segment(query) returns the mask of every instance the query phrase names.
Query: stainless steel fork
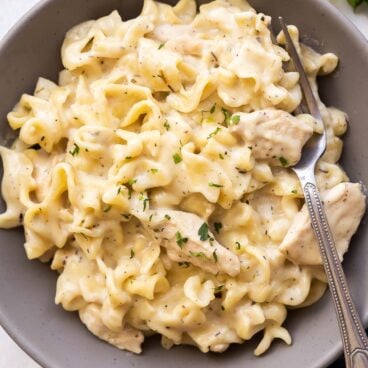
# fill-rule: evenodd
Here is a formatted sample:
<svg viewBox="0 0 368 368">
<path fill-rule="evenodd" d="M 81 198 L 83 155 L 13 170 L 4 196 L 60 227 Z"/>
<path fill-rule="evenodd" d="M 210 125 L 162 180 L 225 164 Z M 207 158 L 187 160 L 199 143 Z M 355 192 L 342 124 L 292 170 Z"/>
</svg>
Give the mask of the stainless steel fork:
<svg viewBox="0 0 368 368">
<path fill-rule="evenodd" d="M 351 296 L 346 279 L 336 248 L 316 183 L 314 174 L 316 164 L 325 151 L 326 147 L 326 133 L 324 129 L 322 134 L 314 134 L 304 147 L 301 160 L 292 168 L 299 178 L 302 186 L 307 206 L 310 214 L 312 226 L 319 245 L 321 255 L 336 313 L 343 343 L 346 364 L 346 368 L 368 368 L 368 339 Z M 280 24 L 285 36 L 287 48 L 296 68 L 300 75 L 300 83 L 308 109 L 311 115 L 324 127 L 322 117 L 303 66 L 283 18 L 279 17 Z"/>
</svg>

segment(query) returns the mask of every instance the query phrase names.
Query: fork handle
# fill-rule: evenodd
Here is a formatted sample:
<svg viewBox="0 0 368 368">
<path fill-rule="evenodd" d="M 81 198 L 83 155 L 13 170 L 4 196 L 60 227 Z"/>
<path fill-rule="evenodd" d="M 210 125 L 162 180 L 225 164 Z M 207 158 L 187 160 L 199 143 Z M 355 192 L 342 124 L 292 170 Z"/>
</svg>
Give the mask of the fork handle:
<svg viewBox="0 0 368 368">
<path fill-rule="evenodd" d="M 351 296 L 346 279 L 336 248 L 321 199 L 315 181 L 314 177 L 307 180 L 301 174 L 300 176 L 307 206 L 310 214 L 312 226 L 318 242 L 323 263 L 337 316 L 343 343 L 346 367 L 349 368 L 368 368 L 368 339 L 361 321 Z"/>
</svg>

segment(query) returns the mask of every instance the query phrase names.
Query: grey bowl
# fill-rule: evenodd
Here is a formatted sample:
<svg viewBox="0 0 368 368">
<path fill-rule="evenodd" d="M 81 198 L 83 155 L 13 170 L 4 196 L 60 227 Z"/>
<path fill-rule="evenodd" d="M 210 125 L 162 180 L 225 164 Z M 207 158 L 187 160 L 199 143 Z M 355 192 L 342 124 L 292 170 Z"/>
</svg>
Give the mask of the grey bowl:
<svg viewBox="0 0 368 368">
<path fill-rule="evenodd" d="M 325 367 L 341 353 L 341 344 L 332 304 L 327 293 L 319 303 L 310 308 L 291 312 L 286 326 L 291 332 L 294 342 L 291 348 L 276 342 L 265 356 L 256 359 L 252 354 L 255 341 L 231 348 L 223 355 L 209 354 L 205 355 L 191 347 L 179 347 L 166 352 L 160 347 L 158 338 L 150 338 L 144 345 L 143 355 L 137 356 L 116 349 L 92 336 L 81 324 L 76 314 L 67 313 L 53 303 L 56 275 L 44 265 L 26 260 L 23 248 L 23 232 L 19 230 L 0 231 L 0 322 L 21 347 L 43 366 L 50 368 L 66 368 L 85 367 L 94 368 L 133 367 L 137 368 L 150 367 L 201 368 L 206 366 L 235 368 L 296 367 L 310 368 Z M 366 75 L 368 68 L 368 44 L 349 22 L 326 1 L 316 0 L 251 0 L 252 4 L 258 9 L 274 16 L 283 15 L 288 23 L 297 24 L 307 43 L 318 49 L 337 53 L 341 59 L 340 67 L 334 75 L 321 81 L 321 90 L 324 101 L 347 111 L 350 117 L 350 130 L 346 137 L 343 164 L 352 180 L 368 183 L 368 131 L 366 124 L 368 113 L 368 79 Z M 143 1 L 129 0 L 44 0 L 23 18 L 0 45 L 0 108 L 1 124 L 0 141 L 8 143 L 10 135 L 5 118 L 23 91 L 32 92 L 38 75 L 55 80 L 60 69 L 60 48 L 65 32 L 73 26 L 85 20 L 102 16 L 117 8 L 125 19 L 138 14 Z M 365 323 L 368 321 L 368 232 L 364 221 L 352 244 L 344 265 L 354 298 Z"/>
</svg>

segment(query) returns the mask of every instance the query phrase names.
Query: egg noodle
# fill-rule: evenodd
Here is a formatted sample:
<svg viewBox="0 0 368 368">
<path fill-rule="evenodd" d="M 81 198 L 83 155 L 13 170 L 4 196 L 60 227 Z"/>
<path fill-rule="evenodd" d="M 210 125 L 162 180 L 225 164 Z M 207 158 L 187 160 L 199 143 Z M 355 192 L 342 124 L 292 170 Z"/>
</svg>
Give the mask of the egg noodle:
<svg viewBox="0 0 368 368">
<path fill-rule="evenodd" d="M 325 291 L 326 279 L 298 179 L 289 167 L 300 160 L 302 147 L 314 132 L 321 132 L 321 128 L 310 115 L 302 113 L 299 76 L 287 62 L 291 59 L 283 47 L 283 34 L 278 35 L 279 46 L 272 43 L 269 28 L 271 18 L 254 10 L 247 2 L 238 0 L 217 0 L 197 8 L 195 0 L 181 0 L 174 6 L 146 0 L 141 15 L 124 22 L 116 10 L 106 17 L 78 25 L 67 33 L 62 49 L 63 70 L 57 84 L 40 78 L 33 95 L 25 94 L 8 117 L 11 128 L 20 132 L 11 149 L 0 147 L 4 170 L 2 190 L 7 209 L 0 217 L 1 228 L 24 226 L 27 258 L 50 262 L 52 269 L 59 273 L 55 301 L 69 311 L 78 311 L 82 321 L 93 334 L 119 348 L 139 353 L 145 336 L 161 334 L 163 347 L 184 344 L 196 345 L 202 352 L 222 352 L 232 343 L 241 343 L 263 330 L 263 337 L 255 351 L 256 356 L 264 353 L 276 337 L 291 344 L 291 337 L 283 325 L 289 308 L 305 307 L 317 301 Z M 340 256 L 344 254 L 364 212 L 365 201 L 359 184 L 352 184 L 338 163 L 343 144 L 339 137 L 346 131 L 347 121 L 344 113 L 319 103 L 327 131 L 328 149 L 317 166 L 316 175 Z M 316 76 L 333 72 L 339 60 L 333 53 L 320 54 L 300 43 L 297 28 L 291 25 L 289 29 L 318 99 Z"/>
</svg>

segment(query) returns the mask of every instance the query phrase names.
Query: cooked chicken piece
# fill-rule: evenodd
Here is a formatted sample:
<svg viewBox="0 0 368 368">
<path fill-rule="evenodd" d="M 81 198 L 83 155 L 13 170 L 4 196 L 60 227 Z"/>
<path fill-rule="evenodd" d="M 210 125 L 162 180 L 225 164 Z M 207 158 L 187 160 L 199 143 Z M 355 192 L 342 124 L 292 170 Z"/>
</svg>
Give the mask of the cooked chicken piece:
<svg viewBox="0 0 368 368">
<path fill-rule="evenodd" d="M 362 192 L 360 184 L 346 183 L 341 183 L 322 194 L 322 199 L 324 203 L 326 213 L 340 259 L 342 260 L 344 254 L 347 250 L 351 238 L 356 231 L 363 215 L 365 211 L 365 197 Z M 286 254 L 288 258 L 302 265 L 321 265 L 322 262 L 317 242 L 315 238 L 306 204 L 305 204 L 298 214 L 296 215 L 288 232 L 280 246 L 280 250 Z"/>
<path fill-rule="evenodd" d="M 81 309 L 80 308 L 79 315 L 81 320 L 94 335 L 120 349 L 130 351 L 137 354 L 142 352 L 141 345 L 144 339 L 143 333 L 129 326 L 126 326 L 122 329 L 116 332 L 111 330 L 105 326 L 102 320 L 100 308 L 95 304 L 92 303 Z"/>
<path fill-rule="evenodd" d="M 160 209 L 162 210 L 153 210 L 139 218 L 147 229 L 153 232 L 154 237 L 161 241 L 161 245 L 167 249 L 167 253 L 170 259 L 179 262 L 189 262 L 196 266 L 214 274 L 221 272 L 225 273 L 231 276 L 236 276 L 240 271 L 240 263 L 237 256 L 217 242 L 209 229 L 207 224 L 198 216 L 190 213 L 180 211 Z"/>
<path fill-rule="evenodd" d="M 271 109 L 267 109 L 249 113 L 240 113 L 240 122 L 231 129 L 244 140 L 245 144 L 252 147 L 252 152 L 255 159 L 266 160 L 272 164 L 278 166 L 285 166 L 294 165 L 301 159 L 301 152 L 304 145 L 313 134 L 313 128 L 305 120 L 297 118 L 284 111 Z"/>
</svg>

